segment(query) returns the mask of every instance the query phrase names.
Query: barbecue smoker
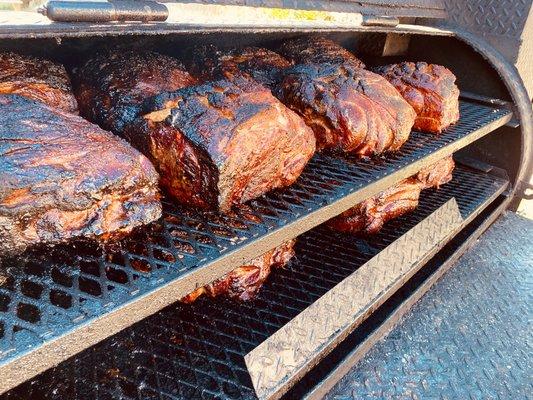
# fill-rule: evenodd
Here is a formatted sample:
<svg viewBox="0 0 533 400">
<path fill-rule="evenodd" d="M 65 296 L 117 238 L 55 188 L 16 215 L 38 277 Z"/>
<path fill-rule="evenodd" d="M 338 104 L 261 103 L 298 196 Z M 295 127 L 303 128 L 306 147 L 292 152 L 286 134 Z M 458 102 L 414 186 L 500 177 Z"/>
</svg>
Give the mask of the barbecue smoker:
<svg viewBox="0 0 533 400">
<path fill-rule="evenodd" d="M 129 236 L 118 249 L 77 241 L 48 248 L 35 247 L 20 256 L 3 259 L 0 268 L 0 391 L 6 399 L 48 398 L 77 399 L 166 399 L 321 398 L 348 369 L 364 355 L 457 260 L 505 208 L 516 207 L 524 193 L 531 171 L 533 127 L 531 67 L 525 60 L 527 41 L 520 42 L 530 5 L 526 2 L 504 1 L 485 9 L 482 1 L 425 0 L 393 1 L 288 1 L 252 0 L 165 3 L 169 17 L 163 22 L 166 12 L 136 11 L 137 22 L 98 22 L 114 18 L 81 5 L 67 18 L 79 21 L 55 23 L 35 11 L 37 4 L 0 13 L 0 50 L 52 59 L 70 68 L 83 58 L 103 49 L 151 50 L 182 58 L 196 45 L 276 47 L 290 38 L 324 36 L 361 56 L 370 67 L 406 60 L 442 64 L 455 73 L 460 91 L 460 120 L 438 137 L 414 131 L 398 152 L 371 159 L 343 159 L 317 152 L 295 184 L 251 201 L 248 215 L 231 217 L 183 208 L 163 198 L 163 218 Z M 385 224 L 379 233 L 367 237 L 336 233 L 321 224 L 452 153 L 456 164 L 453 180 L 440 188 L 422 191 L 417 209 Z M 274 270 L 254 301 L 243 302 L 205 296 L 190 305 L 178 300 L 248 261 L 295 237 L 295 256 L 286 267 Z M 47 14 L 61 20 L 61 8 Z"/>
</svg>

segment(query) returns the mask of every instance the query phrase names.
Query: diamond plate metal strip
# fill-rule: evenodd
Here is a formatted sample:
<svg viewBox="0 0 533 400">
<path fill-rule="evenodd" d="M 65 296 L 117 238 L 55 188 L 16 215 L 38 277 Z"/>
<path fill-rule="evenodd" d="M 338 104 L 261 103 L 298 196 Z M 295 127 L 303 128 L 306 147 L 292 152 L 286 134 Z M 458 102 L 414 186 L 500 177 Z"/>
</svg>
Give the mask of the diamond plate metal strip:
<svg viewBox="0 0 533 400">
<path fill-rule="evenodd" d="M 496 222 L 458 262 L 413 308 L 390 333 L 388 337 L 378 343 L 339 383 L 328 395 L 319 397 L 326 400 L 381 399 L 403 398 L 417 399 L 531 399 L 533 391 L 533 360 L 531 331 L 533 275 L 533 222 L 507 211 Z"/>
<path fill-rule="evenodd" d="M 318 361 L 321 355 L 328 351 L 328 347 L 334 342 L 348 334 L 351 329 L 363 320 L 398 283 L 403 281 L 430 252 L 435 249 L 459 228 L 463 222 L 456 199 L 452 198 L 428 217 L 382 251 L 341 282 L 244 357 L 257 396 L 262 399 L 278 397 L 286 384 L 298 378 L 301 373 Z M 329 316 L 325 321 L 321 316 Z"/>
</svg>

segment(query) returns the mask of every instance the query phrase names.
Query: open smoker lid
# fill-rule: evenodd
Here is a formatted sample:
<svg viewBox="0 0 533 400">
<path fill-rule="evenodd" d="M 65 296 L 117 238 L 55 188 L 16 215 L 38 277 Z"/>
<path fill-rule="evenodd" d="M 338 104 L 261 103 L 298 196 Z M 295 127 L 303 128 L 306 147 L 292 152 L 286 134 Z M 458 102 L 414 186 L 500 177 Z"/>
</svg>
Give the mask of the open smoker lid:
<svg viewBox="0 0 533 400">
<path fill-rule="evenodd" d="M 214 31 L 269 31 L 336 30 L 373 29 L 381 27 L 391 28 L 400 23 L 412 23 L 417 18 L 428 18 L 435 19 L 446 18 L 445 6 L 442 0 L 336 0 L 332 1 L 316 0 L 216 0 L 160 1 L 168 10 L 168 18 L 163 22 L 150 21 L 150 12 L 146 11 L 145 21 L 130 21 L 101 22 L 103 5 L 120 3 L 130 14 L 133 9 L 138 17 L 142 19 L 143 9 L 142 0 L 112 0 L 108 2 L 101 0 L 67 1 L 67 7 L 85 15 L 94 11 L 94 19 L 85 19 L 86 22 L 55 22 L 38 12 L 45 10 L 48 0 L 3 0 L 0 9 L 0 38 L 81 37 L 100 35 L 183 33 Z M 87 1 L 92 1 L 93 5 L 86 5 Z"/>
</svg>

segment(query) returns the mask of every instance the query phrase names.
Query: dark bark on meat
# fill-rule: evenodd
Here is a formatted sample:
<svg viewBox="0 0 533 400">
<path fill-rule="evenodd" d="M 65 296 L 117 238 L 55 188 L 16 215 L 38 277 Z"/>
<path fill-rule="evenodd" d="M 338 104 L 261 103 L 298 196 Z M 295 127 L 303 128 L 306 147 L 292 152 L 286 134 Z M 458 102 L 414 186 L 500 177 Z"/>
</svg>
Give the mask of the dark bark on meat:
<svg viewBox="0 0 533 400">
<path fill-rule="evenodd" d="M 459 90 L 455 83 L 456 78 L 452 72 L 443 66 L 421 62 L 403 62 L 403 63 L 384 66 L 374 70 L 391 82 L 415 110 L 417 114 L 414 128 L 423 131 L 434 133 L 440 133 L 459 119 Z"/>
<path fill-rule="evenodd" d="M 336 150 L 367 156 L 398 150 L 408 138 L 415 118 L 415 112 L 392 85 L 379 75 L 347 64 L 331 64 L 324 63 L 299 65 L 285 71 L 285 77 L 280 87 L 278 95 L 282 102 L 301 115 L 307 124 L 314 130 L 319 148 Z"/>
<path fill-rule="evenodd" d="M 165 91 L 171 91 L 195 84 L 196 80 L 189 75 L 179 61 L 173 58 L 152 52 L 116 51 L 100 55 L 91 59 L 80 68 L 75 70 L 73 80 L 81 114 L 93 122 L 98 124 L 105 129 L 110 130 L 118 134 L 122 133 L 127 126 L 139 116 L 140 107 L 144 99 Z"/>
<path fill-rule="evenodd" d="M 204 294 L 212 297 L 223 296 L 242 301 L 248 301 L 255 297 L 274 267 L 279 268 L 285 266 L 294 255 L 293 247 L 296 240 L 293 239 L 252 260 L 248 263 L 231 271 L 223 277 L 205 286 L 201 287 L 184 297 L 181 301 L 187 303 L 191 303 Z"/>
<path fill-rule="evenodd" d="M 327 222 L 327 224 L 331 229 L 348 233 L 356 233 L 373 234 L 378 232 L 383 226 L 388 221 L 415 210 L 418 204 L 420 194 L 423 189 L 438 187 L 452 180 L 452 172 L 455 166 L 453 158 L 449 156 L 423 169 L 415 175 L 400 182 L 388 189 L 360 203 Z"/>
<path fill-rule="evenodd" d="M 318 64 L 323 63 L 344 64 L 348 64 L 356 68 L 365 68 L 364 63 L 353 54 L 333 41 L 323 37 L 313 37 L 309 38 L 301 38 L 284 42 L 279 51 L 283 56 L 297 64 L 302 64 L 311 63 Z"/>
<path fill-rule="evenodd" d="M 77 113 L 77 103 L 72 91 L 70 80 L 64 67 L 51 61 L 27 56 L 23 56 L 13 53 L 0 53 L 0 94 L 17 94 L 33 100 L 42 102 L 50 106 L 74 113 Z"/>
<path fill-rule="evenodd" d="M 129 140 L 149 155 L 161 173 L 161 183 L 176 199 L 185 204 L 207 208 L 217 208 L 226 213 L 233 206 L 258 197 L 272 189 L 290 185 L 295 181 L 315 151 L 315 140 L 312 132 L 295 113 L 282 105 L 266 88 L 242 76 L 235 76 L 231 81 L 224 79 L 163 94 L 147 100 L 143 108 L 145 115 L 137 120 L 134 126 L 125 133 Z"/>
<path fill-rule="evenodd" d="M 266 49 L 250 47 L 243 50 L 236 49 L 220 51 L 208 46 L 195 52 L 191 66 L 192 72 L 203 79 L 216 77 L 221 75 L 228 78 L 240 73 L 246 74 L 270 89 L 283 103 L 301 115 L 306 123 L 314 130 L 319 148 L 325 148 L 355 153 L 364 156 L 397 150 L 408 138 L 415 116 L 414 111 L 393 86 L 380 76 L 359 68 L 362 64 L 359 60 L 345 49 L 326 39 L 317 39 L 292 41 L 283 47 L 295 60 L 307 63 L 292 67 L 288 60 L 276 53 Z M 306 54 L 305 60 L 297 58 L 295 54 Z M 316 47 L 308 48 L 315 43 Z"/>
<path fill-rule="evenodd" d="M 278 54 L 265 48 L 251 47 L 247 47 L 243 49 L 231 49 L 223 51 L 218 49 L 214 46 L 203 46 L 195 49 L 190 58 L 190 62 L 187 66 L 193 75 L 201 80 L 209 80 L 222 77 L 231 79 L 235 75 L 241 73 L 247 74 L 254 80 L 272 90 L 275 90 L 283 77 L 283 71 L 294 64 Z"/>
<path fill-rule="evenodd" d="M 95 237 L 106 239 L 127 233 L 137 226 L 159 218 L 161 210 L 157 185 L 158 176 L 149 160 L 119 138 L 74 114 L 44 105 L 17 95 L 0 95 L 0 191 L 0 254 L 16 253 L 35 243 L 58 243 L 74 237 Z"/>
</svg>

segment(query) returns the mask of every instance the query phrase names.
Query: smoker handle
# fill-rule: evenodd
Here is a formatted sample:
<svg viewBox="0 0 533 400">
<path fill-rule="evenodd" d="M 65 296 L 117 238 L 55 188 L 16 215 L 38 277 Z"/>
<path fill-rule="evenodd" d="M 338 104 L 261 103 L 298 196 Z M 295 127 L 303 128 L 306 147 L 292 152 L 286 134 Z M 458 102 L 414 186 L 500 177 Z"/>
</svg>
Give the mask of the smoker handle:
<svg viewBox="0 0 533 400">
<path fill-rule="evenodd" d="M 168 17 L 168 10 L 165 5 L 153 1 L 143 0 L 139 1 L 117 0 L 107 2 L 85 1 L 59 1 L 53 0 L 48 2 L 44 8 L 39 10 L 52 21 L 61 22 L 101 22 L 124 21 L 165 21 Z"/>
</svg>

